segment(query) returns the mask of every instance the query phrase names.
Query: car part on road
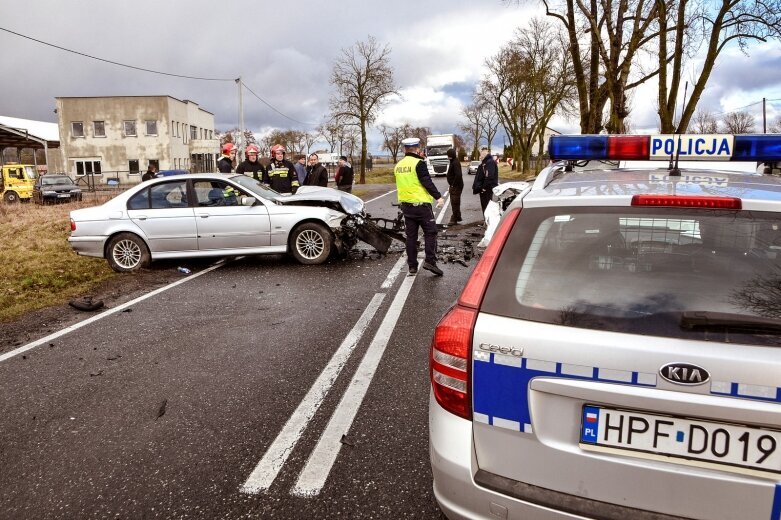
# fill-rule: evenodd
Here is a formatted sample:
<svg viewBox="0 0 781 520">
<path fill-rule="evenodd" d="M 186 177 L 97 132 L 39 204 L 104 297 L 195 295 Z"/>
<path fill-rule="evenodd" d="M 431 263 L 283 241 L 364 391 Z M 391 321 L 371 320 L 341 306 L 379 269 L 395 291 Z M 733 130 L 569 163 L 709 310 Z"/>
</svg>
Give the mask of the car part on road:
<svg viewBox="0 0 781 520">
<path fill-rule="evenodd" d="M 130 272 L 143 267 L 147 266 L 150 260 L 150 253 L 144 241 L 139 237 L 130 233 L 121 233 L 110 239 L 107 249 L 107 259 L 109 264 L 112 269 L 118 272 Z"/>
<path fill-rule="evenodd" d="M 104 302 L 101 300 L 94 301 L 92 296 L 87 296 L 82 298 L 77 299 L 73 299 L 69 301 L 69 305 L 74 308 L 81 311 L 86 311 L 88 312 L 97 310 L 104 307 Z"/>
</svg>

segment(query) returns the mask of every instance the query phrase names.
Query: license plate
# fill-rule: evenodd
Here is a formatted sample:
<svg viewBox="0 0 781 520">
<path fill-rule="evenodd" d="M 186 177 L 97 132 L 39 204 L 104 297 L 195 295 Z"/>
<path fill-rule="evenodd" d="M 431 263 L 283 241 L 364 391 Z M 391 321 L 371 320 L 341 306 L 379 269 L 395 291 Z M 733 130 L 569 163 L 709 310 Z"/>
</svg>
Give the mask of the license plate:
<svg viewBox="0 0 781 520">
<path fill-rule="evenodd" d="M 63 194 L 58 194 L 57 197 L 60 198 L 70 198 L 71 195 L 67 193 Z"/>
<path fill-rule="evenodd" d="M 585 449 L 613 452 L 645 458 L 664 459 L 679 463 L 701 466 L 717 467 L 723 470 L 777 477 L 781 472 L 781 431 L 763 428 L 652 414 L 587 405 L 582 410 L 582 426 L 580 436 L 580 446 Z"/>
</svg>

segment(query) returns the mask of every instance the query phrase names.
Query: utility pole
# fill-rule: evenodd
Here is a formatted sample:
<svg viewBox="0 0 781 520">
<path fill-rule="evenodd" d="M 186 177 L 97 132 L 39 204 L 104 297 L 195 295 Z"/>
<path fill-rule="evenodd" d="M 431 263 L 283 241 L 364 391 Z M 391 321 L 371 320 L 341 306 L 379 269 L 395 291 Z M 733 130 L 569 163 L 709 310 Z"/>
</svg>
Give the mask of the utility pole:
<svg viewBox="0 0 781 520">
<path fill-rule="evenodd" d="M 244 144 L 244 125 L 243 102 L 243 89 L 241 75 L 236 81 L 238 86 L 239 114 L 239 129 L 240 133 L 238 146 L 239 150 L 238 149 L 237 157 L 241 157 L 241 153 L 245 147 Z"/>
<path fill-rule="evenodd" d="M 763 97 L 762 103 L 763 119 L 763 133 L 767 133 L 766 114 L 766 98 Z"/>
</svg>

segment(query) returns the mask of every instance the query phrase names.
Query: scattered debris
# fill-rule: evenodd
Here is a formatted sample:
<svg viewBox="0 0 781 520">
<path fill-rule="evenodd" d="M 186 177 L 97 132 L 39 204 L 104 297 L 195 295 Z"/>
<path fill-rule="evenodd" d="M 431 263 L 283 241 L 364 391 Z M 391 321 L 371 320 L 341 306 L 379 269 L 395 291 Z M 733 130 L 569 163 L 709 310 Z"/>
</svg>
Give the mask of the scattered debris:
<svg viewBox="0 0 781 520">
<path fill-rule="evenodd" d="M 159 405 L 157 413 L 156 418 L 155 420 L 163 416 L 166 412 L 167 403 L 167 399 L 164 399 L 160 405 Z"/>
<path fill-rule="evenodd" d="M 90 377 L 94 377 L 101 376 L 103 372 L 102 368 L 98 370 L 93 372 L 90 372 Z"/>
<path fill-rule="evenodd" d="M 52 348 L 56 347 L 55 346 L 55 344 L 53 343 L 49 343 L 49 347 Z"/>
<path fill-rule="evenodd" d="M 116 360 L 122 357 L 121 355 L 117 354 L 107 357 L 106 359 L 111 361 Z"/>
<path fill-rule="evenodd" d="M 355 444 L 348 441 L 346 434 L 343 434 L 340 440 L 340 443 L 351 447 L 355 447 Z"/>
<path fill-rule="evenodd" d="M 183 267 L 178 267 L 177 269 L 180 273 L 185 274 L 190 274 L 192 271 L 190 269 Z"/>
<path fill-rule="evenodd" d="M 22 357 L 23 360 L 26 360 L 27 358 L 26 354 L 25 356 L 24 354 Z"/>
<path fill-rule="evenodd" d="M 81 311 L 95 311 L 105 306 L 103 300 L 99 300 L 95 301 L 92 296 L 87 296 L 77 299 L 70 300 L 69 305 L 74 308 Z"/>
<path fill-rule="evenodd" d="M 121 312 L 125 313 L 129 313 L 133 311 L 132 308 L 125 308 L 127 309 L 123 309 Z"/>
</svg>

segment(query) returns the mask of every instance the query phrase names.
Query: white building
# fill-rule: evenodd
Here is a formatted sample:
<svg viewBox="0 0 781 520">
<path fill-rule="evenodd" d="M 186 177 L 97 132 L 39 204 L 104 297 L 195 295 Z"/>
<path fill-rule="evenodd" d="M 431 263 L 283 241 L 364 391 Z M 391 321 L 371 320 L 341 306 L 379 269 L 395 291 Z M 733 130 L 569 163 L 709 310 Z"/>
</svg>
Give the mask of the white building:
<svg viewBox="0 0 781 520">
<path fill-rule="evenodd" d="M 120 96 L 116 97 L 56 97 L 62 160 L 66 170 L 72 177 L 92 176 L 95 183 L 108 183 L 110 178 L 122 183 L 138 182 L 150 163 L 156 165 L 159 170 L 182 169 L 193 172 L 216 171 L 216 161 L 219 151 L 219 141 L 214 134 L 214 115 L 188 100 L 182 101 L 170 96 Z"/>
</svg>

